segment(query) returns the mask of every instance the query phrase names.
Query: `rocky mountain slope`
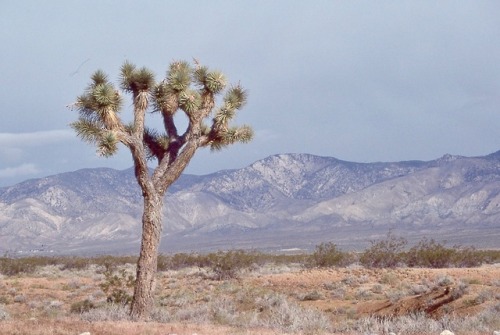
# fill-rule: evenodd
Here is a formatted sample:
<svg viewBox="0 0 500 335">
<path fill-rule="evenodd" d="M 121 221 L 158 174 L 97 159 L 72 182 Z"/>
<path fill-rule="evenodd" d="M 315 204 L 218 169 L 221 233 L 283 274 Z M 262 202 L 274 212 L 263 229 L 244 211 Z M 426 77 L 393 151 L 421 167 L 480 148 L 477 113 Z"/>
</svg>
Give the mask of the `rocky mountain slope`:
<svg viewBox="0 0 500 335">
<path fill-rule="evenodd" d="M 274 250 L 292 248 L 312 248 L 319 242 L 332 241 L 345 248 L 360 248 L 390 230 L 411 240 L 426 236 L 457 243 L 499 248 L 500 235 L 500 151 L 483 157 L 466 157 L 446 155 L 439 159 L 427 162 L 417 161 L 382 163 L 357 163 L 306 154 L 284 154 L 268 157 L 242 169 L 222 171 L 204 176 L 183 175 L 168 191 L 164 213 L 164 233 L 162 250 L 169 251 L 239 248 L 268 248 Z M 38 251 L 64 253 L 82 252 L 99 253 L 134 251 L 138 248 L 142 210 L 142 198 L 131 169 L 122 171 L 100 168 L 80 170 L 23 182 L 13 186 L 0 189 L 0 252 Z"/>
</svg>

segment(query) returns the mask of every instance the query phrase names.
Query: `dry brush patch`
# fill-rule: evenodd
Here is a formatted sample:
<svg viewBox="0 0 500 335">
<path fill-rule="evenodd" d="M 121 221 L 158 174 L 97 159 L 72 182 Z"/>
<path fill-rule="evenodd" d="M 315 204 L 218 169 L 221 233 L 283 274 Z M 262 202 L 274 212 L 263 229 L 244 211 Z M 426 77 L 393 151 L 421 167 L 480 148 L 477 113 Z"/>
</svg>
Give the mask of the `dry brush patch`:
<svg viewBox="0 0 500 335">
<path fill-rule="evenodd" d="M 353 334 L 390 331 L 407 334 L 436 333 L 435 329 L 462 327 L 469 334 L 489 334 L 500 327 L 495 317 L 500 311 L 500 266 L 490 265 L 474 268 L 446 269 L 417 269 L 413 268 L 369 269 L 358 266 L 318 269 L 308 269 L 292 264 L 265 264 L 239 270 L 237 276 L 223 279 L 210 267 L 190 267 L 163 271 L 158 274 L 156 294 L 158 304 L 151 323 L 132 323 L 127 315 L 128 306 L 108 303 L 102 284 L 109 278 L 110 267 L 102 265 L 70 270 L 52 265 L 45 266 L 32 273 L 0 277 L 0 334 L 42 334 L 79 334 L 88 330 L 92 334 L 216 334 L 278 334 L 285 333 L 318 334 L 324 333 Z M 118 265 L 112 269 L 119 277 L 123 270 L 134 273 L 132 265 Z M 88 308 L 72 309 L 75 303 L 89 302 Z M 452 296 L 451 300 L 440 303 Z"/>
</svg>

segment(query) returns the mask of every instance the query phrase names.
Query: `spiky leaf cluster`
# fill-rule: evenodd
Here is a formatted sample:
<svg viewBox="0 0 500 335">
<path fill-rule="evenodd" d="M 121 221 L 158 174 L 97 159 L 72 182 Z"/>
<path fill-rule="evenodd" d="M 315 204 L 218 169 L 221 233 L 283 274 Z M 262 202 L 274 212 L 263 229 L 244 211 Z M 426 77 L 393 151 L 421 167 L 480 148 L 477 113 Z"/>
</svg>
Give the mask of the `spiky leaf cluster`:
<svg viewBox="0 0 500 335">
<path fill-rule="evenodd" d="M 124 91 L 129 92 L 136 94 L 140 92 L 149 92 L 155 83 L 154 74 L 148 69 L 144 67 L 137 69 L 135 65 L 127 61 L 124 64 L 121 69 L 121 84 L 120 86 Z"/>
<path fill-rule="evenodd" d="M 128 146 L 135 142 L 130 136 L 136 136 L 137 131 L 143 135 L 139 139 L 144 145 L 148 158 L 156 158 L 159 163 L 166 157 L 171 161 L 180 153 L 188 141 L 196 141 L 196 147 L 208 146 L 216 151 L 236 142 L 249 142 L 253 135 L 252 129 L 245 125 L 240 127 L 230 126 L 238 110 L 244 106 L 247 98 L 247 93 L 239 84 L 228 89 L 223 96 L 219 107 L 215 107 L 217 96 L 222 94 L 226 86 L 226 77 L 219 71 L 212 71 L 196 62 L 194 68 L 186 61 L 175 61 L 170 65 L 164 80 L 155 84 L 153 72 L 145 68 L 138 68 L 130 62 L 125 62 L 121 68 L 120 81 L 120 89 L 133 95 L 134 123 L 128 126 L 124 125 L 118 117 L 122 102 L 121 95 L 108 80 L 107 76 L 101 70 L 94 73 L 90 84 L 83 95 L 79 97 L 76 105 L 80 112 L 80 119 L 71 125 L 83 139 L 96 145 L 101 155 L 109 156 L 117 152 L 117 144 L 121 142 Z M 151 104 L 153 111 L 160 113 L 163 119 L 163 131 L 144 127 L 145 111 Z M 177 111 L 181 111 L 188 116 L 189 124 L 184 133 L 179 133 L 173 116 Z M 204 123 L 211 118 L 211 124 Z"/>
<path fill-rule="evenodd" d="M 108 80 L 106 75 L 103 71 L 99 70 L 91 76 L 91 82 L 86 89 L 83 95 L 79 96 L 75 105 L 79 112 L 80 116 L 78 120 L 71 124 L 77 133 L 83 140 L 97 145 L 99 155 L 107 156 L 114 154 L 117 150 L 117 146 L 118 140 L 114 131 L 120 128 L 122 124 L 118 115 L 122 105 L 122 99 L 120 94 Z"/>
<path fill-rule="evenodd" d="M 109 157 L 115 154 L 118 150 L 118 140 L 116 135 L 117 134 L 112 131 L 105 131 L 107 132 L 103 132 L 102 136 L 99 137 L 98 148 L 98 153 L 103 156 L 105 157 Z"/>
<path fill-rule="evenodd" d="M 238 85 L 229 89 L 224 97 L 222 106 L 217 111 L 213 121 L 216 128 L 223 131 L 227 131 L 229 122 L 233 119 L 238 109 L 242 108 L 246 102 L 247 94 L 245 90 Z"/>
<path fill-rule="evenodd" d="M 191 69 L 189 63 L 182 61 L 173 62 L 170 66 L 168 73 L 167 71 L 167 76 L 166 80 L 169 87 L 171 87 L 174 91 L 179 92 L 185 90 L 190 86 L 191 82 Z"/>
<path fill-rule="evenodd" d="M 245 125 L 238 127 L 232 127 L 226 130 L 219 132 L 217 136 L 214 140 L 209 143 L 211 150 L 217 151 L 222 149 L 225 147 L 238 142 L 247 143 L 251 141 L 254 135 L 253 131 L 251 127 L 247 125 Z"/>
</svg>

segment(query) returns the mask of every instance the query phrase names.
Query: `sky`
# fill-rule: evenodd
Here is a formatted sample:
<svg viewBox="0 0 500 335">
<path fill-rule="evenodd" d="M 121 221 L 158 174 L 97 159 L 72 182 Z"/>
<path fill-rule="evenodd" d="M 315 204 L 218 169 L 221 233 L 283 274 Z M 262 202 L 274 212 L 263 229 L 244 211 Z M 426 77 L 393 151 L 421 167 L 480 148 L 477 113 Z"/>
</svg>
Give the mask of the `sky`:
<svg viewBox="0 0 500 335">
<path fill-rule="evenodd" d="M 240 168 L 271 155 L 283 153 L 307 153 L 357 162 L 432 160 L 445 155 L 481 156 L 500 150 L 500 1 L 296 1 L 292 0 L 134 1 L 73 0 L 29 1 L 2 1 L 0 16 L 0 188 L 26 180 L 84 168 L 105 167 L 124 169 L 132 166 L 131 154 L 122 146 L 119 154 L 110 158 L 98 157 L 95 148 L 81 141 L 68 125 L 78 118 L 77 112 L 67 108 L 84 90 L 93 72 L 102 68 L 118 86 L 119 68 L 127 60 L 155 71 L 157 80 L 162 80 L 171 61 L 197 59 L 201 64 L 224 72 L 230 83 L 239 83 L 248 90 L 248 103 L 238 114 L 235 124 L 250 124 L 256 133 L 250 144 L 238 144 L 219 152 L 201 149 L 184 172 L 195 174 L 206 174 L 225 169 Z"/>
</svg>

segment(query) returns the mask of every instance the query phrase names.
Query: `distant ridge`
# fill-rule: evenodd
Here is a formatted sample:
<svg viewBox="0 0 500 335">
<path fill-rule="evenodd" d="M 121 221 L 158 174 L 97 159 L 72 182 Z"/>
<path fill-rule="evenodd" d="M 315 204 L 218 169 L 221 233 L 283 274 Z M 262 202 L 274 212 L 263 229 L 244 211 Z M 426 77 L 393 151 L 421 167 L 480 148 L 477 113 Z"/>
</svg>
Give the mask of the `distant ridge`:
<svg viewBox="0 0 500 335">
<path fill-rule="evenodd" d="M 312 249 L 319 242 L 332 241 L 345 248 L 363 248 L 371 239 L 385 234 L 389 229 L 412 240 L 425 235 L 452 243 L 473 244 L 479 247 L 499 248 L 500 232 L 500 151 L 482 157 L 469 157 L 446 155 L 433 161 L 418 161 L 358 163 L 307 154 L 280 154 L 267 157 L 241 169 L 221 171 L 205 176 L 184 175 L 169 189 L 164 210 L 163 251 L 185 251 L 239 248 L 253 248 L 275 250 L 294 248 Z M 121 171 L 106 168 L 80 170 L 27 181 L 8 187 L 0 188 L 0 252 L 103 253 L 132 252 L 137 250 L 141 224 L 142 199 L 131 169 Z"/>
</svg>

